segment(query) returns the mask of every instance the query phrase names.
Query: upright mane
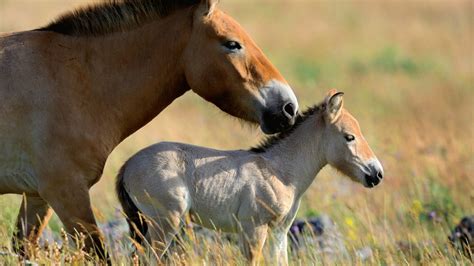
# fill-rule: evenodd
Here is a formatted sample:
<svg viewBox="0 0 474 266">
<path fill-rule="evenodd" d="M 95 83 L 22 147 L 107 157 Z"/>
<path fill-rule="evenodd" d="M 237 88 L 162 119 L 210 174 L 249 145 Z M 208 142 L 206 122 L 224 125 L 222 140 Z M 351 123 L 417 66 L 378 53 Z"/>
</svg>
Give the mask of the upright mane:
<svg viewBox="0 0 474 266">
<path fill-rule="evenodd" d="M 262 153 L 266 151 L 266 150 L 280 142 L 284 139 L 289 136 L 302 124 L 309 118 L 315 116 L 313 115 L 319 114 L 322 109 L 324 103 L 321 103 L 308 108 L 302 113 L 298 114 L 294 126 L 288 130 L 265 138 L 260 144 L 254 147 L 250 148 L 250 151 L 256 153 Z"/>
<path fill-rule="evenodd" d="M 63 15 L 45 27 L 38 29 L 40 31 L 51 31 L 67 35 L 80 36 L 94 36 L 103 35 L 115 32 L 124 31 L 150 22 L 154 20 L 168 16 L 177 10 L 192 6 L 199 3 L 201 0 L 106 0 L 105 2 L 81 8 Z"/>
</svg>

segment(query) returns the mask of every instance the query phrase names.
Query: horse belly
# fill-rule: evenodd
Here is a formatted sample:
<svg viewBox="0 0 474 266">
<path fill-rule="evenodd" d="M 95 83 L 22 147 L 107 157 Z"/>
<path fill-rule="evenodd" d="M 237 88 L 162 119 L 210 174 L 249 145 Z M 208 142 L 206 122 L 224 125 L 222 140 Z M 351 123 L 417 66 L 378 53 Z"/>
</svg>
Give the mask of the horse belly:
<svg viewBox="0 0 474 266">
<path fill-rule="evenodd" d="M 31 105 L 23 99 L 23 95 L 19 94 L 12 95 L 12 91 L 8 91 L 9 87 L 5 87 L 0 83 L 0 194 L 11 193 L 15 193 L 19 194 L 24 193 L 30 194 L 37 193 L 37 181 L 32 158 L 34 158 L 33 153 L 33 138 L 37 125 L 38 119 L 30 114 Z"/>
<path fill-rule="evenodd" d="M 0 144 L 0 194 L 12 193 L 19 194 L 25 193 L 28 194 L 37 194 L 37 180 L 35 172 L 31 162 L 31 156 L 20 144 L 11 142 L 3 142 L 4 140 Z"/>
</svg>

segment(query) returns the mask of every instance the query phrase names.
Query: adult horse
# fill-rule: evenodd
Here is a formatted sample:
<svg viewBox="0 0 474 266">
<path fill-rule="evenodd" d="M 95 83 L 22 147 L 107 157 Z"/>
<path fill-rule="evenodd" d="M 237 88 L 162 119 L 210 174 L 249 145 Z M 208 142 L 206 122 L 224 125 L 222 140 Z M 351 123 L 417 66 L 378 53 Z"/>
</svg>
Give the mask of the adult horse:
<svg viewBox="0 0 474 266">
<path fill-rule="evenodd" d="M 247 121 L 258 123 L 264 133 L 276 133 L 290 127 L 294 122 L 299 105 L 289 85 L 237 22 L 216 7 L 217 0 L 121 0 L 95 5 L 67 14 L 45 27 L 32 31 L 7 34 L 0 37 L 0 194 L 11 193 L 25 194 L 18 217 L 16 239 L 36 240 L 50 216 L 50 206 L 56 212 L 70 234 L 83 233 L 87 236 L 86 248 L 94 248 L 100 256 L 105 255 L 102 240 L 90 205 L 89 188 L 99 180 L 107 157 L 120 142 L 151 120 L 175 99 L 190 89 L 226 112 Z"/>
</svg>

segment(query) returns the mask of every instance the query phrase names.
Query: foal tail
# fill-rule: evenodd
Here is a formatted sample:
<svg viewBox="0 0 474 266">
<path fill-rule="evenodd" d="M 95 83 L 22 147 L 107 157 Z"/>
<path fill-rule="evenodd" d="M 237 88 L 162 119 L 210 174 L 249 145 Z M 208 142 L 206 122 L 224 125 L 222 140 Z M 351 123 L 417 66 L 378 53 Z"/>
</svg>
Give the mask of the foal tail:
<svg viewBox="0 0 474 266">
<path fill-rule="evenodd" d="M 132 200 L 125 188 L 124 179 L 124 174 L 125 168 L 127 164 L 124 164 L 120 170 L 116 180 L 116 190 L 118 197 L 126 217 L 129 227 L 132 240 L 141 245 L 144 238 L 147 232 L 148 228 L 147 224 L 143 218 L 141 212 Z"/>
</svg>

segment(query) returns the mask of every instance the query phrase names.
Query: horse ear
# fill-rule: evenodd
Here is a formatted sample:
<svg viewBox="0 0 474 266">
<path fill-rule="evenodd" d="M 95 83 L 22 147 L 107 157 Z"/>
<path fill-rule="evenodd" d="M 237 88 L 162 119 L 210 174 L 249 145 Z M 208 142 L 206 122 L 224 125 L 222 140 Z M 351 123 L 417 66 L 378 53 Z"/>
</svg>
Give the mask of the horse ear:
<svg viewBox="0 0 474 266">
<path fill-rule="evenodd" d="M 219 1 L 220 0 L 201 0 L 201 7 L 203 11 L 202 15 L 203 14 L 205 16 L 210 16 L 214 11 Z"/>
<path fill-rule="evenodd" d="M 344 93 L 342 92 L 337 92 L 337 90 L 333 89 L 329 91 L 325 100 L 325 105 L 324 103 L 325 109 L 325 114 L 326 120 L 329 122 L 333 122 L 340 116 L 343 105 L 343 97 Z"/>
</svg>

